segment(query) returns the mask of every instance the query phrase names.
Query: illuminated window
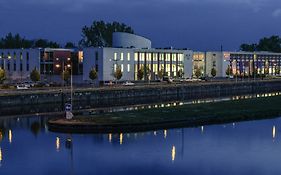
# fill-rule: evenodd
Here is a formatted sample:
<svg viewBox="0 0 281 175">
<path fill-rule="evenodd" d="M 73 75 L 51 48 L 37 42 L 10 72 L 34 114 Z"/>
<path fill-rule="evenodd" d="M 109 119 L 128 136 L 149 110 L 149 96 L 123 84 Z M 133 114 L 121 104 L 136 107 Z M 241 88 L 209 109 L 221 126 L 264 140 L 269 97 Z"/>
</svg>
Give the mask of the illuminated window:
<svg viewBox="0 0 281 175">
<path fill-rule="evenodd" d="M 124 57 L 124 53 L 121 53 L 120 58 L 121 61 L 123 61 Z"/>
<path fill-rule="evenodd" d="M 127 53 L 127 60 L 130 61 L 130 53 Z"/>
<path fill-rule="evenodd" d="M 130 64 L 128 64 L 127 67 L 127 72 L 130 72 Z"/>
<path fill-rule="evenodd" d="M 116 62 L 117 58 L 117 53 L 114 53 L 114 59 Z"/>
<path fill-rule="evenodd" d="M 123 72 L 123 67 L 124 67 L 122 63 L 121 65 L 121 72 Z"/>
<path fill-rule="evenodd" d="M 146 57 L 148 62 L 152 61 L 151 60 L 151 54 L 149 53 L 147 53 Z"/>
<path fill-rule="evenodd" d="M 134 53 L 134 60 L 137 61 L 138 61 L 138 53 Z"/>
<path fill-rule="evenodd" d="M 157 53 L 154 53 L 153 56 L 153 61 L 158 61 L 157 58 Z"/>
</svg>

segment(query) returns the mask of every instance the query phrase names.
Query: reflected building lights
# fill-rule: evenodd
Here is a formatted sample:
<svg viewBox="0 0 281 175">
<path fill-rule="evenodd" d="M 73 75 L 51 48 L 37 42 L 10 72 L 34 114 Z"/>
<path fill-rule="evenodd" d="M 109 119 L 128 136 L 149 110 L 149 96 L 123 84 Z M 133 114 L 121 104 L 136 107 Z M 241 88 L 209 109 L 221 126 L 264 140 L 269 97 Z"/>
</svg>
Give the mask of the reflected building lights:
<svg viewBox="0 0 281 175">
<path fill-rule="evenodd" d="M 120 133 L 120 145 L 124 144 L 123 143 L 123 135 L 124 134 Z"/>
<path fill-rule="evenodd" d="M 12 132 L 13 131 L 9 130 L 8 135 L 9 143 L 12 143 Z"/>
<path fill-rule="evenodd" d="M 108 136 L 108 139 L 111 144 L 112 141 L 112 136 L 111 132 Z"/>
<path fill-rule="evenodd" d="M 155 130 L 153 134 L 155 135 L 153 136 L 157 136 L 157 132 Z"/>
<path fill-rule="evenodd" d="M 0 143 L 3 139 L 3 134 L 0 130 Z"/>
<path fill-rule="evenodd" d="M 167 136 L 167 130 L 164 130 L 164 137 L 166 140 Z"/>
<path fill-rule="evenodd" d="M 1 165 L 3 160 L 2 153 L 2 148 L 0 146 L 0 167 Z"/>
<path fill-rule="evenodd" d="M 173 145 L 171 153 L 172 161 L 174 162 L 176 155 L 176 147 Z"/>
<path fill-rule="evenodd" d="M 204 126 L 201 126 L 201 132 L 203 135 L 204 131 Z"/>
<path fill-rule="evenodd" d="M 60 147 L 60 138 L 58 137 L 56 137 L 56 150 L 59 151 Z"/>
<path fill-rule="evenodd" d="M 272 131 L 272 136 L 274 140 L 276 136 L 276 128 L 277 127 L 273 126 Z"/>
</svg>

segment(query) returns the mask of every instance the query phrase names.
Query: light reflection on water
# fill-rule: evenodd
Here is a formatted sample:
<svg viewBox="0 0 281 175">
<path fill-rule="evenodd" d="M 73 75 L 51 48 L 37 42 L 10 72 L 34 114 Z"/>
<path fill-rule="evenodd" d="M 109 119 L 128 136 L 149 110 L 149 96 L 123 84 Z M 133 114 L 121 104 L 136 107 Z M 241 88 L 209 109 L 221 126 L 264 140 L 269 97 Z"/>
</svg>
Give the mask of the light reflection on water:
<svg viewBox="0 0 281 175">
<path fill-rule="evenodd" d="M 103 113 L 106 112 L 110 113 L 126 111 L 133 111 L 147 109 L 167 108 L 172 107 L 187 105 L 192 104 L 200 104 L 217 102 L 228 101 L 241 100 L 245 99 L 260 98 L 272 97 L 281 95 L 281 92 L 275 92 L 271 93 L 264 93 L 249 95 L 244 95 L 228 97 L 224 97 L 208 99 L 203 99 L 187 101 L 183 101 L 171 102 L 159 104 L 150 104 L 144 105 L 146 104 L 139 105 L 127 106 L 123 107 L 119 107 L 99 109 L 94 109 L 86 110 L 84 111 L 88 111 L 92 114 L 97 114 L 101 112 Z"/>
<path fill-rule="evenodd" d="M 206 126 L 201 126 L 197 128 L 187 128 L 136 133 L 102 134 L 61 134 L 48 132 L 45 128 L 47 119 L 38 116 L 33 118 L 7 119 L 0 119 L 0 128 L 3 138 L 0 144 L 0 174 L 19 174 L 23 172 L 30 174 L 112 174 L 249 174 L 249 172 L 256 172 L 253 174 L 281 174 L 281 169 L 278 162 L 281 162 L 281 139 L 278 134 L 278 130 L 281 126 L 281 118 L 274 119 Z"/>
<path fill-rule="evenodd" d="M 118 174 L 124 175 L 129 174 L 248 174 L 281 174 L 281 169 L 279 165 L 281 161 L 281 139 L 278 132 L 281 125 L 281 118 L 265 120 L 223 124 L 222 125 L 200 126 L 196 128 L 185 128 L 136 133 L 100 134 L 62 134 L 49 132 L 46 124 L 47 118 L 36 116 L 26 118 L 10 118 L 0 119 L 0 174 L 20 174 L 25 171 L 28 174 Z M 188 104 L 208 103 L 216 101 L 233 100 L 274 96 L 281 95 L 281 93 L 273 93 L 269 94 L 259 94 L 251 96 L 241 96 L 212 100 L 200 100 L 189 102 L 175 102 L 168 104 L 143 105 L 141 108 L 156 108 L 169 107 Z M 137 111 L 141 107 L 133 107 Z"/>
</svg>

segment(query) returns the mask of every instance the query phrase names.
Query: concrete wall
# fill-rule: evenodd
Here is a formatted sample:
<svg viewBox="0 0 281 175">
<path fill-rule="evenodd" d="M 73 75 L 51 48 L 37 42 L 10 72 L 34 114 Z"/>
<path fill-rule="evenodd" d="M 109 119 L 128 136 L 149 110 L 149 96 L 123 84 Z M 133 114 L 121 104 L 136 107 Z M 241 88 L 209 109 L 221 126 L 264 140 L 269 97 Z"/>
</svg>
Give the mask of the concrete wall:
<svg viewBox="0 0 281 175">
<path fill-rule="evenodd" d="M 274 81 L 246 82 L 230 82 L 206 84 L 166 85 L 167 86 L 136 87 L 123 87 L 111 89 L 109 88 L 104 89 L 82 90 L 76 90 L 74 96 L 73 100 L 77 109 L 113 106 L 119 106 L 132 104 L 161 102 L 170 101 L 180 101 L 197 99 L 208 98 L 214 98 L 247 94 L 260 93 L 268 93 L 281 91 L 281 80 L 276 80 Z M 0 95 L 0 110 L 15 106 L 34 105 L 32 106 L 47 104 L 53 104 L 57 103 L 58 106 L 63 105 L 71 95 L 57 91 L 58 92 L 44 93 L 36 93 L 12 95 Z"/>
<path fill-rule="evenodd" d="M 193 69 L 193 60 L 192 56 L 193 58 L 192 52 L 191 50 L 187 50 L 183 52 L 184 54 L 184 77 L 187 78 L 192 77 Z"/>
</svg>

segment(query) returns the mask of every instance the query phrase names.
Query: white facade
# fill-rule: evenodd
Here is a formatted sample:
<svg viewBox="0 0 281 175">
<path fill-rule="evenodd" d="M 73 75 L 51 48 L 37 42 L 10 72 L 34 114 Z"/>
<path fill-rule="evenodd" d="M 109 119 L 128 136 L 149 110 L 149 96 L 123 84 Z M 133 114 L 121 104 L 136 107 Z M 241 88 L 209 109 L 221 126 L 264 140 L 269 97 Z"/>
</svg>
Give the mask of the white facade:
<svg viewBox="0 0 281 175">
<path fill-rule="evenodd" d="M 30 73 L 35 67 L 39 72 L 40 70 L 40 49 L 0 49 L 0 65 L 6 72 L 7 79 L 12 80 L 21 80 L 28 79 L 30 75 Z"/>
<path fill-rule="evenodd" d="M 139 49 L 145 48 L 150 49 L 151 47 L 151 41 L 148 39 L 141 36 L 140 36 L 133 34 L 120 32 L 117 32 L 113 33 L 113 44 L 112 44 L 114 48 L 141 48 Z"/>
<path fill-rule="evenodd" d="M 158 70 L 163 69 L 168 75 L 176 78 L 178 69 L 182 69 L 185 77 L 191 77 L 192 73 L 192 51 L 188 50 L 157 49 L 147 49 L 125 48 L 86 48 L 83 50 L 84 54 L 83 81 L 89 81 L 89 73 L 92 68 L 96 68 L 98 71 L 98 81 L 110 81 L 114 80 L 113 73 L 116 65 L 120 66 L 123 74 L 121 80 L 122 81 L 130 80 L 131 81 L 138 80 L 137 75 L 137 70 L 144 66 L 148 68 L 151 72 L 151 80 L 158 80 Z"/>
</svg>

